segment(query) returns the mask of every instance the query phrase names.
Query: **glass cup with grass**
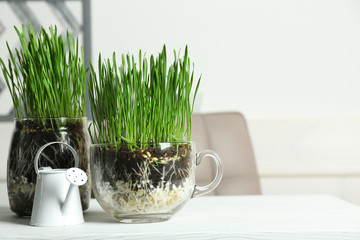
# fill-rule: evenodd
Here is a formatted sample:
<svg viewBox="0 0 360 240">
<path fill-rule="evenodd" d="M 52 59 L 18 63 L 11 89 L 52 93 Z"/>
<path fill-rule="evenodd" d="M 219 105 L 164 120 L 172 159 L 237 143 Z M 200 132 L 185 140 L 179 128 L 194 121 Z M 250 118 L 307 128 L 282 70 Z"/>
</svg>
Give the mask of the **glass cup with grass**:
<svg viewBox="0 0 360 240">
<path fill-rule="evenodd" d="M 36 176 L 33 166 L 34 157 L 38 149 L 47 142 L 58 141 L 69 143 L 76 150 L 80 158 L 80 166 L 84 171 L 88 171 L 88 151 L 89 141 L 85 105 L 85 71 L 83 59 L 83 52 L 76 39 L 67 31 L 65 42 L 57 31 L 57 27 L 49 27 L 49 32 L 42 28 L 40 32 L 36 33 L 29 22 L 28 31 L 23 24 L 21 29 L 15 28 L 21 44 L 19 49 L 12 50 L 7 42 L 10 59 L 5 61 L 0 58 L 0 66 L 14 104 L 15 124 L 9 153 L 7 181 L 9 201 L 11 210 L 20 216 L 31 216 L 36 180 Z M 55 146 L 46 150 L 42 155 L 41 161 L 49 161 L 45 164 L 54 168 L 68 168 L 73 165 L 74 160 L 70 152 L 66 152 L 63 147 Z M 90 196 L 90 185 L 86 184 L 80 190 L 83 210 L 88 209 Z"/>
<path fill-rule="evenodd" d="M 221 179 L 221 164 L 217 154 L 211 151 L 196 153 L 195 143 L 191 142 L 192 125 L 191 121 L 194 104 L 201 78 L 196 82 L 187 47 L 182 58 L 174 50 L 174 59 L 169 65 L 165 44 L 158 56 L 150 55 L 149 60 L 140 50 L 138 56 L 122 55 L 118 66 L 115 52 L 112 58 L 103 61 L 99 53 L 97 72 L 91 63 L 88 89 L 93 118 L 91 136 L 93 143 L 90 150 L 91 168 L 91 177 L 95 196 L 102 207 L 121 222 L 149 222 L 164 221 L 168 219 L 174 214 L 192 197 L 207 193 L 215 188 Z M 211 156 L 217 164 L 218 173 L 212 184 L 204 187 L 196 186 L 194 172 L 197 165 L 205 155 Z"/>
</svg>

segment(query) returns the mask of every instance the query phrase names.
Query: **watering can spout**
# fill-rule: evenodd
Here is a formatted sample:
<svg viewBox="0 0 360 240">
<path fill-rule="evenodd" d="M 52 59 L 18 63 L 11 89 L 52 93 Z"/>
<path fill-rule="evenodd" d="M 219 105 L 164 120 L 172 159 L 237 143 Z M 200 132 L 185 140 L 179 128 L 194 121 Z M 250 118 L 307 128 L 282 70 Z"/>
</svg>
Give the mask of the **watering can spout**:
<svg viewBox="0 0 360 240">
<path fill-rule="evenodd" d="M 78 168 L 71 168 L 64 174 L 66 174 L 66 178 L 70 183 L 70 185 L 64 202 L 62 206 L 61 211 L 64 217 L 71 216 L 74 210 L 77 209 L 81 209 L 81 202 L 79 196 L 79 186 L 85 184 L 87 181 L 87 177 L 86 173 L 82 170 Z"/>
</svg>

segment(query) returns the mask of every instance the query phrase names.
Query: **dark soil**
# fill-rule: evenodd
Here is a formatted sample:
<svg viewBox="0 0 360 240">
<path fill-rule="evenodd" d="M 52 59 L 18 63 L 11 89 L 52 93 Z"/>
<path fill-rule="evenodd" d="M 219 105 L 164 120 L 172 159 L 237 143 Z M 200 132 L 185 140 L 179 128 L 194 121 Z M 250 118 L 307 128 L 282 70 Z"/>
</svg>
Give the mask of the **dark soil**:
<svg viewBox="0 0 360 240">
<path fill-rule="evenodd" d="M 192 152 L 191 145 L 181 144 L 181 145 L 169 147 L 161 150 L 159 147 L 153 147 L 151 146 L 145 149 L 130 149 L 126 146 L 119 149 L 112 147 L 107 149 L 99 147 L 95 153 L 95 159 L 101 159 L 103 167 L 103 180 L 115 184 L 114 180 L 118 181 L 122 180 L 126 182 L 139 182 L 144 174 L 144 162 L 148 166 L 147 170 L 149 175 L 150 184 L 156 187 L 171 180 L 171 187 L 173 183 L 178 187 L 184 179 L 189 177 L 192 162 Z"/>
</svg>

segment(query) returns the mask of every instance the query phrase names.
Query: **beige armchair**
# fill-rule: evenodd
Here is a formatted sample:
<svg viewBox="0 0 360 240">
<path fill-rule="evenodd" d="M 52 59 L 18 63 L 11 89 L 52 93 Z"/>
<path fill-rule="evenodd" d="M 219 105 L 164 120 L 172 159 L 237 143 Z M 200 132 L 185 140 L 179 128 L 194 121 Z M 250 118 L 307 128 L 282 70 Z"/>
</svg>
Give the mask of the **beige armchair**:
<svg viewBox="0 0 360 240">
<path fill-rule="evenodd" d="M 223 113 L 201 114 L 193 114 L 192 140 L 196 142 L 196 147 L 198 152 L 205 149 L 209 149 L 218 153 L 222 161 L 224 171 L 223 178 L 217 189 L 208 195 L 248 195 L 261 194 L 260 184 L 253 151 L 245 119 L 241 113 L 235 112 L 225 112 Z M 196 171 L 196 179 L 197 185 L 205 185 L 211 182 L 215 173 L 215 165 L 211 159 L 205 158 Z"/>
</svg>

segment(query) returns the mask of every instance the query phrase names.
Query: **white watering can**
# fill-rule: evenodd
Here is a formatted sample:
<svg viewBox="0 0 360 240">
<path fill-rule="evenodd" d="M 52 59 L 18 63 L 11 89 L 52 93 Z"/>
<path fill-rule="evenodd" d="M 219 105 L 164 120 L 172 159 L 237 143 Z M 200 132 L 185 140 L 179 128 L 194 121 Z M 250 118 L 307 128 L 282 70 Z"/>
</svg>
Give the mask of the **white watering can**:
<svg viewBox="0 0 360 240">
<path fill-rule="evenodd" d="M 37 174 L 37 181 L 33 206 L 30 225 L 37 226 L 62 226 L 79 224 L 84 222 L 79 190 L 78 186 L 85 184 L 87 180 L 87 176 L 85 172 L 78 168 L 79 162 L 78 156 L 76 152 L 69 144 L 62 142 L 51 142 L 42 146 L 38 151 L 35 157 L 34 163 L 34 167 Z M 68 147 L 72 153 L 75 159 L 75 167 L 68 169 L 53 169 L 50 167 L 44 167 L 38 168 L 39 157 L 42 151 L 48 146 L 53 144 L 62 144 Z"/>
</svg>

